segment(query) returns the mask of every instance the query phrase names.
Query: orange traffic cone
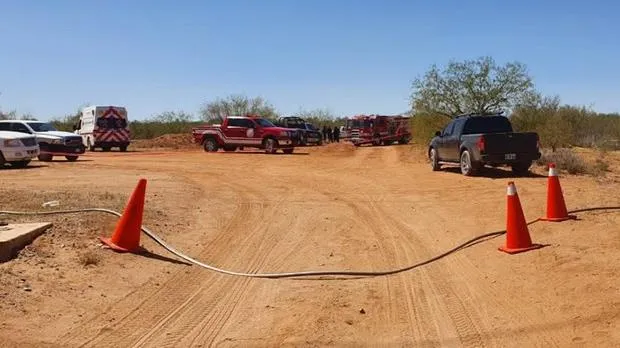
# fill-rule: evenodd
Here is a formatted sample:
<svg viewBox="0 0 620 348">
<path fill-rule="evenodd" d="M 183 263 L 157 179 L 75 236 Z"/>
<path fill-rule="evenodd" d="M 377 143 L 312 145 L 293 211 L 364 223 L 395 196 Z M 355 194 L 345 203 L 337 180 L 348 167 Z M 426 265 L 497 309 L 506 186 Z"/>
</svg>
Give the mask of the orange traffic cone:
<svg viewBox="0 0 620 348">
<path fill-rule="evenodd" d="M 551 163 L 549 166 L 548 180 L 547 197 L 547 206 L 546 217 L 541 218 L 542 221 L 558 222 L 576 218 L 576 217 L 568 214 L 564 199 L 555 164 Z"/>
<path fill-rule="evenodd" d="M 539 244 L 532 244 L 526 220 L 525 219 L 517 192 L 516 188 L 513 182 L 509 182 L 507 192 L 507 217 L 506 240 L 505 246 L 499 247 L 499 250 L 511 254 L 522 252 L 543 247 Z"/>
<path fill-rule="evenodd" d="M 116 226 L 113 234 L 111 238 L 99 237 L 101 241 L 112 249 L 119 252 L 137 252 L 140 248 L 140 238 L 144 205 L 146 184 L 146 179 L 141 179 L 134 190 L 125 208 L 121 217 Z"/>
</svg>

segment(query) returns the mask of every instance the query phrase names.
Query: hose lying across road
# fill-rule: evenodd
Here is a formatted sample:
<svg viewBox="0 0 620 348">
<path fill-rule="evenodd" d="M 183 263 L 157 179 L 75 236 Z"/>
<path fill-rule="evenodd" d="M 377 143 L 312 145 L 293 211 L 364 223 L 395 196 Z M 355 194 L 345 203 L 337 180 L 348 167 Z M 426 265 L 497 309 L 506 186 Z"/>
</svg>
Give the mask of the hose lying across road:
<svg viewBox="0 0 620 348">
<path fill-rule="evenodd" d="M 382 276 L 404 272 L 433 262 L 484 239 L 502 235 L 507 232 L 504 230 L 483 234 L 469 240 L 443 253 L 421 262 L 405 267 L 397 269 L 382 271 L 309 271 L 293 272 L 271 273 L 250 273 L 238 272 L 221 269 L 194 259 L 176 250 L 147 228 L 142 225 L 141 229 L 145 234 L 158 244 L 171 253 L 180 258 L 198 266 L 217 272 L 235 276 L 259 278 L 276 278 L 322 276 L 357 276 L 361 277 Z M 101 208 L 85 208 L 83 209 L 48 211 L 31 212 L 9 211 L 4 211 L 0 210 L 0 215 L 41 215 L 70 214 L 90 212 L 102 212 L 121 217 L 121 213 L 109 209 Z M 608 207 L 586 208 L 571 211 L 568 213 L 575 213 L 602 210 L 620 210 L 620 206 L 612 206 Z M 529 225 L 541 220 L 537 219 L 526 223 Z"/>
</svg>

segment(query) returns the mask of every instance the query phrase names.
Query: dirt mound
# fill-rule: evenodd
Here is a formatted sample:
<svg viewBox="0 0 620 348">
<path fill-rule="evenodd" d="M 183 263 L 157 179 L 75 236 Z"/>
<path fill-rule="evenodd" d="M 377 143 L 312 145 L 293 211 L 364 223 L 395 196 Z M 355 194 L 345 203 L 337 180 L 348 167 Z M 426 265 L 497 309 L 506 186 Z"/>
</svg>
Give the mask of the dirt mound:
<svg viewBox="0 0 620 348">
<path fill-rule="evenodd" d="M 171 148 L 175 149 L 186 148 L 192 148 L 196 147 L 191 134 L 167 134 L 151 139 L 135 140 L 136 147 L 145 148 Z"/>
</svg>

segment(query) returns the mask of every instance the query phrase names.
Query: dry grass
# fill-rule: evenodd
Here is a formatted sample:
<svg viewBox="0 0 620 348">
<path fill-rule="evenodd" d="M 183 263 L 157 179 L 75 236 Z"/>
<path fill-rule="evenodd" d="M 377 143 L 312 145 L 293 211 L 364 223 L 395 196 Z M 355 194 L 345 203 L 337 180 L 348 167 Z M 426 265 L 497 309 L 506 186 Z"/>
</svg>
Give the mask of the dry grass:
<svg viewBox="0 0 620 348">
<path fill-rule="evenodd" d="M 546 166 L 550 163 L 555 163 L 558 169 L 567 173 L 577 175 L 589 175 L 597 177 L 603 176 L 610 171 L 610 165 L 607 158 L 607 152 L 603 150 L 599 151 L 597 157 L 594 159 L 590 158 L 586 159 L 583 155 L 578 153 L 571 149 L 566 148 L 562 148 L 553 152 L 549 150 L 543 150 L 542 158 L 537 161 L 537 165 Z"/>
</svg>

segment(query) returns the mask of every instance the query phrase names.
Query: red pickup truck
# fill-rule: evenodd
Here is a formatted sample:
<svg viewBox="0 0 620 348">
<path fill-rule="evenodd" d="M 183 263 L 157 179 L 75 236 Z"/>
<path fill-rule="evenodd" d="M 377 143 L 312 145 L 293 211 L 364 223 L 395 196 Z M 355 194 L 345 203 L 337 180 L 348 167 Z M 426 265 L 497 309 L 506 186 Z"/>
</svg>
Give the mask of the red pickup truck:
<svg viewBox="0 0 620 348">
<path fill-rule="evenodd" d="M 289 154 L 293 153 L 295 146 L 299 145 L 299 141 L 300 137 L 297 130 L 288 128 L 278 127 L 268 120 L 263 118 L 251 116 L 229 116 L 224 119 L 221 125 L 206 125 L 193 128 L 192 133 L 194 141 L 202 145 L 207 152 L 216 152 L 221 148 L 227 151 L 234 151 L 248 147 L 264 149 L 266 153 L 271 154 L 275 153 L 278 149 L 282 149 L 283 153 Z"/>
</svg>

